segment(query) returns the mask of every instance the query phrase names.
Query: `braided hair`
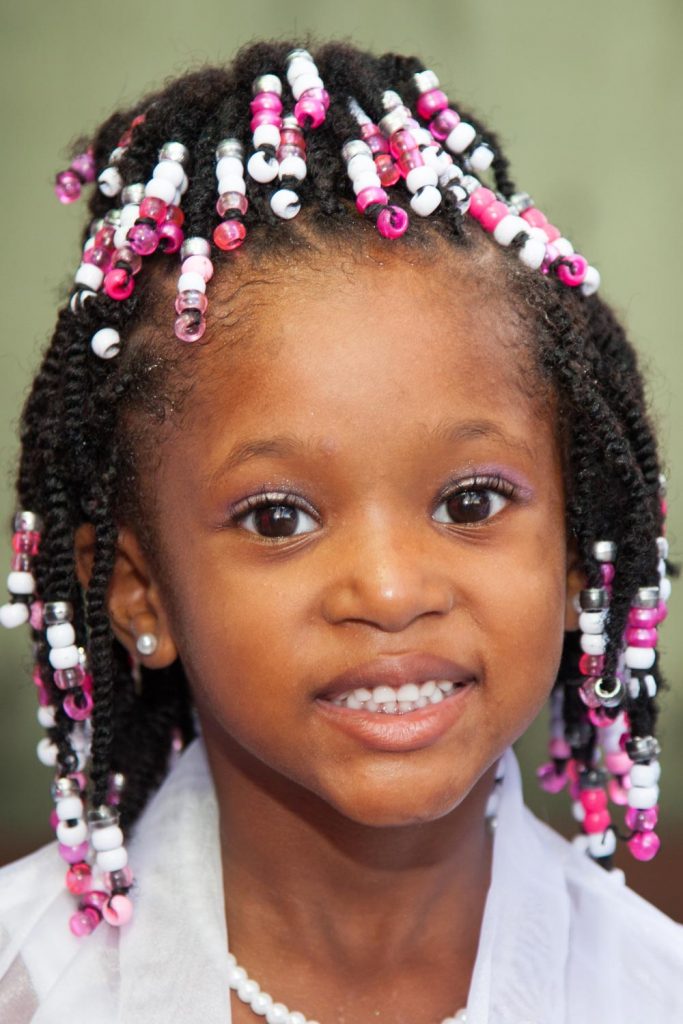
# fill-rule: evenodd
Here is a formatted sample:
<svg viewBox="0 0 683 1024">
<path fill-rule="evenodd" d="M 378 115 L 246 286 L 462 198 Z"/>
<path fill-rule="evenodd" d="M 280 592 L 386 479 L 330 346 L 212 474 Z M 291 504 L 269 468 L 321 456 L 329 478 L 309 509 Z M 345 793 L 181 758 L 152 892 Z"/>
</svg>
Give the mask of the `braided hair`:
<svg viewBox="0 0 683 1024">
<path fill-rule="evenodd" d="M 95 807 L 106 803 L 113 778 L 126 777 L 119 804 L 122 829 L 129 830 L 167 771 L 172 748 L 188 743 L 194 734 L 191 696 L 181 661 L 154 672 L 134 662 L 112 632 L 105 598 L 114 566 L 119 525 L 132 521 L 151 548 L 154 540 L 138 502 L 139 442 L 134 423 L 146 418 L 161 422 L 191 389 L 191 348 L 160 337 L 169 322 L 158 295 L 172 275 L 170 256 L 147 256 L 133 296 L 117 303 L 102 292 L 64 307 L 23 410 L 17 490 L 21 508 L 34 510 L 43 520 L 40 548 L 32 564 L 40 601 L 71 603 L 77 643 L 86 651 L 93 687 L 90 799 Z M 510 294 L 534 327 L 534 354 L 538 372 L 555 394 L 567 494 L 566 520 L 588 588 L 601 588 L 603 579 L 594 541 L 604 537 L 616 543 L 617 555 L 606 633 L 605 676 L 615 676 L 630 608 L 638 589 L 660 583 L 656 540 L 663 533 L 660 463 L 635 352 L 612 311 L 597 294 L 584 295 L 562 284 L 554 274 L 535 273 L 518 263 L 514 246 L 495 249 L 500 267 L 509 279 Z M 180 141 L 190 153 L 189 187 L 183 199 L 186 235 L 210 239 L 216 223 L 214 166 L 216 147 L 226 135 L 250 145 L 249 107 L 254 79 L 284 66 L 290 43 L 250 44 L 226 67 L 208 67 L 176 79 L 130 109 L 116 112 L 98 130 L 90 146 L 97 172 L 108 166 L 111 152 L 128 133 L 116 167 L 124 184 L 148 180 L 161 147 L 170 139 Z M 308 240 L 362 247 L 375 236 L 371 221 L 356 212 L 341 149 L 359 133 L 349 106 L 351 96 L 376 124 L 383 116 L 382 95 L 390 88 L 410 103 L 416 98 L 414 76 L 424 69 L 419 59 L 389 54 L 378 57 L 339 43 L 316 49 L 315 61 L 331 98 L 325 123 L 307 136 L 307 176 L 298 184 L 303 216 L 284 222 L 273 214 L 266 187 L 253 188 L 245 218 L 250 256 L 267 261 L 280 252 L 305 252 Z M 597 729 L 580 697 L 579 633 L 568 633 L 554 692 L 570 754 L 554 757 L 554 769 L 561 774 L 569 761 L 585 771 L 593 767 Z M 461 201 L 444 190 L 443 201 L 430 218 L 414 218 L 405 237 L 382 244 L 430 246 L 437 237 L 464 251 L 492 244 L 477 226 L 467 222 Z M 44 630 L 32 628 L 37 670 L 56 713 L 47 735 L 56 749 L 57 775 L 74 773 L 79 765 L 72 720 L 64 711 L 53 677 Z M 633 737 L 654 737 L 657 712 L 656 698 L 634 671 L 635 685 L 623 693 L 620 705 L 603 709 L 610 719 L 626 711 Z M 516 195 L 508 164 L 495 134 L 468 114 L 467 120 L 493 152 L 491 187 L 506 201 Z M 79 585 L 74 552 L 75 531 L 84 523 L 93 524 L 94 556 L 87 589 Z M 89 340 L 105 322 L 123 338 L 120 354 L 107 361 L 94 356 Z M 112 210 L 113 200 L 96 189 L 89 201 L 90 219 L 99 222 Z M 231 253 L 216 253 L 217 266 L 229 273 Z M 660 684 L 658 663 L 648 673 Z"/>
</svg>

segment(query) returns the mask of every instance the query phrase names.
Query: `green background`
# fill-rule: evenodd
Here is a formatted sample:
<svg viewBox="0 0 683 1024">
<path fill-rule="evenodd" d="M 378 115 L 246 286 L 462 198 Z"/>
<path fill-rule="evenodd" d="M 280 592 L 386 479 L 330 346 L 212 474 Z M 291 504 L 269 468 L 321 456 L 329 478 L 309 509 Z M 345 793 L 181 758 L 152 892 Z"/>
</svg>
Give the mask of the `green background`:
<svg viewBox="0 0 683 1024">
<path fill-rule="evenodd" d="M 6 3 L 1 3 L 0 68 L 2 207 L 2 341 L 0 345 L 0 512 L 7 523 L 14 508 L 13 487 L 18 414 L 41 349 L 51 332 L 56 304 L 77 266 L 81 208 L 59 206 L 52 191 L 52 175 L 64 166 L 69 140 L 92 130 L 112 109 L 189 66 L 229 59 L 239 44 L 260 37 L 346 37 L 376 50 L 418 53 L 438 74 L 453 99 L 476 112 L 499 133 L 512 161 L 513 176 L 602 272 L 602 292 L 620 312 L 642 354 L 670 477 L 670 536 L 675 556 L 681 557 L 683 452 L 683 355 L 680 349 L 680 207 L 683 5 L 677 0 L 575 0 L 572 4 L 523 0 L 514 3 L 434 0 L 379 2 L 228 2 L 219 0 L 110 2 Z M 49 774 L 34 758 L 39 737 L 26 629 L 0 634 L 0 856 L 11 857 L 46 839 Z M 683 639 L 682 596 L 675 590 L 661 646 L 671 687 L 662 718 L 664 827 L 670 852 L 683 835 L 683 814 L 679 786 L 683 764 Z M 544 723 L 538 722 L 520 744 L 528 800 L 540 815 L 564 827 L 566 797 L 547 798 L 537 793 L 532 775 L 545 741 Z M 672 898 L 653 896 L 652 880 L 641 887 L 673 914 L 683 914 Z M 663 871 L 648 865 L 651 880 Z M 638 869 L 628 877 L 640 885 Z M 4 557 L 10 559 L 9 532 Z"/>
</svg>

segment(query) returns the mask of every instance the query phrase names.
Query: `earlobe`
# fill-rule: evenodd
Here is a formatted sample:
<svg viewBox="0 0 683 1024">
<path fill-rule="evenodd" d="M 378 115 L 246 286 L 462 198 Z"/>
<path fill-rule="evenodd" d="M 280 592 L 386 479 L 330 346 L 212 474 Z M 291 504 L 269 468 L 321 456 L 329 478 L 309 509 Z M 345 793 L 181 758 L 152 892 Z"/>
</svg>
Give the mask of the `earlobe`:
<svg viewBox="0 0 683 1024">
<path fill-rule="evenodd" d="M 140 661 L 148 668 L 163 668 L 171 664 L 178 656 L 159 588 L 148 561 L 134 532 L 126 527 L 121 527 L 118 535 L 114 566 L 107 592 L 107 607 L 114 635 L 136 661 Z M 95 534 L 93 524 L 85 523 L 76 530 L 74 551 L 78 578 L 82 586 L 87 589 L 92 571 L 95 551 Z M 156 638 L 156 646 L 150 642 L 137 644 L 138 639 L 144 635 Z"/>
</svg>

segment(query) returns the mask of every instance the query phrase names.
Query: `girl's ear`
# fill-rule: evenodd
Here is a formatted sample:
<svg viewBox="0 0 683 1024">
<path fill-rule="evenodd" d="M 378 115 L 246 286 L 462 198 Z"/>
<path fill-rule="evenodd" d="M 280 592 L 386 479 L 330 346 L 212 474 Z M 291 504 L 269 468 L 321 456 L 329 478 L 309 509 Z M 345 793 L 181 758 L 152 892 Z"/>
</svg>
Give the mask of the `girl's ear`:
<svg viewBox="0 0 683 1024">
<path fill-rule="evenodd" d="M 576 631 L 579 627 L 579 614 L 575 607 L 575 599 L 582 589 L 586 589 L 587 583 L 586 577 L 581 567 L 575 538 L 572 538 L 569 543 L 567 555 L 567 579 L 565 613 L 565 631 Z"/>
<path fill-rule="evenodd" d="M 148 561 L 134 532 L 126 527 L 121 527 L 118 535 L 114 566 L 106 597 L 106 603 L 114 635 L 128 651 L 133 659 L 152 669 L 164 668 L 173 663 L 178 655 L 159 589 Z M 84 590 L 88 586 L 94 561 L 95 537 L 93 524 L 85 523 L 76 530 L 74 547 L 77 575 Z M 137 650 L 136 639 L 143 634 L 154 634 L 157 643 L 154 653 L 143 655 Z"/>
</svg>

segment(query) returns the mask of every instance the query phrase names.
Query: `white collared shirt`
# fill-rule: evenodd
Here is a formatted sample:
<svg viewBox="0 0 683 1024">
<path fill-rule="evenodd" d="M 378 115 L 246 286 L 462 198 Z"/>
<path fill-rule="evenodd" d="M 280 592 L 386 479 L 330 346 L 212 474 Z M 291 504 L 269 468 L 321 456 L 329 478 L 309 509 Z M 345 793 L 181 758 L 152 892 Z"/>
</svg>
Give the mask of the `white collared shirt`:
<svg viewBox="0 0 683 1024">
<path fill-rule="evenodd" d="M 52 844 L 0 871 L 0 1021 L 12 1024 L 231 1024 L 227 971 L 228 936 L 226 931 L 216 800 L 203 745 L 197 740 L 182 756 L 142 816 L 128 849 L 137 879 L 134 922 L 119 931 L 102 923 L 89 938 L 76 939 L 67 928 L 74 901 L 64 888 L 65 867 Z M 683 929 L 623 885 L 619 873 L 609 874 L 533 816 L 523 803 L 519 766 L 511 749 L 504 755 L 505 768 L 494 843 L 492 873 L 467 1008 L 467 1024 L 678 1024 L 683 1021 Z"/>
</svg>

